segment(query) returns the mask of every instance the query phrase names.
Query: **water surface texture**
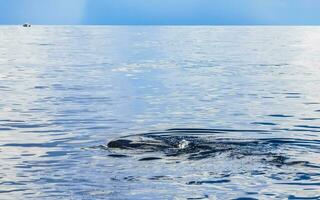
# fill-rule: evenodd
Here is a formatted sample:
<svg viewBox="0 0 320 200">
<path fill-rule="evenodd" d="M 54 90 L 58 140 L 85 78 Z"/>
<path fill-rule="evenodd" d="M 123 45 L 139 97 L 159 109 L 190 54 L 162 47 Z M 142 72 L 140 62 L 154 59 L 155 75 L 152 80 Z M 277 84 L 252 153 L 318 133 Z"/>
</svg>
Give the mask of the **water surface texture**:
<svg viewBox="0 0 320 200">
<path fill-rule="evenodd" d="M 28 28 L 13 26 L 0 26 L 0 199 L 202 199 L 320 199 L 320 27 L 212 27 L 118 26 L 109 27 L 89 26 L 35 26 Z"/>
</svg>

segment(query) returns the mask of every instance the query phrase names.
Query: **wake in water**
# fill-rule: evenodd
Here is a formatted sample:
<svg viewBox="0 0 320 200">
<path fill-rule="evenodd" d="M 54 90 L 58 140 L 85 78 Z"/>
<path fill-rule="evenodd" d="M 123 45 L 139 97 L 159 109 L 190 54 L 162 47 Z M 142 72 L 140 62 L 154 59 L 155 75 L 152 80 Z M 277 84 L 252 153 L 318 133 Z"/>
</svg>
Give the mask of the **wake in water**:
<svg viewBox="0 0 320 200">
<path fill-rule="evenodd" d="M 259 162 L 266 163 L 278 166 L 289 165 L 303 165 L 303 166 L 320 168 L 317 162 L 311 163 L 315 160 L 306 160 L 298 159 L 298 155 L 304 151 L 316 152 L 320 150 L 320 141 L 316 140 L 295 139 L 287 138 L 262 138 L 258 139 L 226 137 L 228 132 L 249 132 L 253 130 L 237 130 L 215 129 L 169 129 L 169 130 L 158 132 L 152 132 L 141 134 L 125 136 L 111 141 L 105 145 L 99 147 L 109 151 L 111 157 L 125 157 L 139 155 L 146 155 L 147 157 L 140 158 L 139 161 L 144 161 L 171 158 L 193 160 L 199 160 L 220 157 L 227 159 L 239 159 L 248 158 L 258 160 Z"/>
</svg>

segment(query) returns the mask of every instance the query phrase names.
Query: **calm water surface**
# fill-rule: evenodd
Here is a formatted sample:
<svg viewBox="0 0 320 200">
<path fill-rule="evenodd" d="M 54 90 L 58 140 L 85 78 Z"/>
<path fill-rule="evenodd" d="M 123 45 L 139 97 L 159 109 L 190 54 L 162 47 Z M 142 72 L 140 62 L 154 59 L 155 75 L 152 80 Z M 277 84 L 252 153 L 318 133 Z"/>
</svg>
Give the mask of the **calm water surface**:
<svg viewBox="0 0 320 200">
<path fill-rule="evenodd" d="M 0 199 L 241 199 L 320 199 L 320 27 L 137 27 L 36 26 L 29 28 L 10 26 L 0 26 Z"/>
</svg>

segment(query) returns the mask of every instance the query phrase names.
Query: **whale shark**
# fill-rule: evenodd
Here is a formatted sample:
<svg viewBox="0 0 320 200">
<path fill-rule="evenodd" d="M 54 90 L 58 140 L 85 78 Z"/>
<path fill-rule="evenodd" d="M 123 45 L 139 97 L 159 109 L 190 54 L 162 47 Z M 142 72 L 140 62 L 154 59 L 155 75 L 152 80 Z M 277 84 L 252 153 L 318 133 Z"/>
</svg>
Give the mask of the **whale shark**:
<svg viewBox="0 0 320 200">
<path fill-rule="evenodd" d="M 132 135 L 123 136 L 110 141 L 101 147 L 109 151 L 111 156 L 118 157 L 126 157 L 132 155 L 146 155 L 150 156 L 139 160 L 144 161 L 171 158 L 181 158 L 191 160 L 213 159 L 218 156 L 223 156 L 232 159 L 240 159 L 250 157 L 258 159 L 261 162 L 272 164 L 277 166 L 288 165 L 295 165 L 299 164 L 308 165 L 309 161 L 304 161 L 291 159 L 286 149 L 302 147 L 308 147 L 319 148 L 320 141 L 310 140 L 305 140 L 294 138 L 263 138 L 227 137 L 227 132 L 249 132 L 253 130 L 237 130 L 215 129 L 194 129 L 184 128 L 182 129 L 168 129 L 164 131 L 158 131 Z M 265 132 L 262 130 L 254 130 L 256 131 Z"/>
</svg>

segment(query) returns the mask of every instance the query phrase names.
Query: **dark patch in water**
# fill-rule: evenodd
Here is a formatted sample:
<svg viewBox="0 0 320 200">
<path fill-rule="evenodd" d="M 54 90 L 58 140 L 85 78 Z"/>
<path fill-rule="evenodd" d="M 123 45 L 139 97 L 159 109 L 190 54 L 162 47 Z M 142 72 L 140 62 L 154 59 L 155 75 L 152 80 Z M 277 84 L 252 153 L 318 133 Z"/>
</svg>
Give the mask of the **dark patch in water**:
<svg viewBox="0 0 320 200">
<path fill-rule="evenodd" d="M 288 92 L 290 93 L 285 93 L 283 94 L 290 95 L 301 95 L 301 93 L 293 92 Z"/>
<path fill-rule="evenodd" d="M 169 129 L 164 131 L 125 136 L 109 142 L 104 148 L 111 152 L 121 152 L 121 154 L 127 154 L 140 155 L 154 153 L 161 153 L 166 157 L 179 157 L 181 156 L 189 160 L 198 160 L 216 157 L 220 155 L 234 159 L 242 159 L 246 157 L 257 157 L 260 162 L 280 167 L 284 165 L 289 166 L 301 165 L 314 168 L 319 166 L 310 163 L 306 161 L 292 160 L 282 152 L 278 150 L 283 147 L 294 149 L 297 147 L 316 150 L 320 149 L 320 140 L 314 140 L 295 139 L 285 138 L 268 138 L 254 139 L 232 138 L 226 138 L 227 132 L 250 132 L 246 130 L 210 129 Z M 140 159 L 139 161 L 146 161 L 162 159 L 161 157 L 156 157 L 151 155 L 151 156 Z M 256 132 L 267 132 L 265 131 L 259 130 Z"/>
<path fill-rule="evenodd" d="M 11 190 L 0 190 L 0 194 L 3 193 L 9 193 L 18 192 L 27 191 L 27 189 L 15 189 Z"/>
<path fill-rule="evenodd" d="M 288 166 L 301 165 L 305 165 L 310 163 L 306 161 L 287 161 L 291 158 L 281 155 L 273 155 L 273 158 L 271 160 L 264 158 L 261 160 L 275 165 L 276 166 L 280 167 L 284 165 Z"/>
<path fill-rule="evenodd" d="M 120 158 L 129 157 L 127 155 L 119 154 L 110 154 L 107 156 L 111 157 Z"/>
<path fill-rule="evenodd" d="M 209 195 L 205 195 L 202 197 L 192 197 L 186 199 L 188 200 L 196 200 L 209 199 Z"/>
<path fill-rule="evenodd" d="M 320 182 L 307 182 L 309 183 L 301 182 L 291 182 L 287 183 L 278 183 L 281 184 L 290 185 L 305 186 L 320 186 Z"/>
<path fill-rule="evenodd" d="M 303 173 L 297 173 L 297 178 L 294 179 L 294 181 L 306 180 L 310 180 L 311 178 L 311 174 Z"/>
<path fill-rule="evenodd" d="M 34 89 L 46 89 L 50 87 L 47 86 L 35 86 Z"/>
<path fill-rule="evenodd" d="M 319 120 L 320 118 L 300 118 L 300 120 L 309 121 Z"/>
<path fill-rule="evenodd" d="M 198 185 L 209 184 L 213 184 L 226 183 L 230 182 L 230 180 L 224 179 L 222 180 L 215 180 L 199 181 L 191 181 L 186 184 L 189 185 Z"/>
<path fill-rule="evenodd" d="M 316 126 L 304 125 L 295 125 L 295 127 L 304 128 L 316 129 L 320 129 L 320 126 Z"/>
<path fill-rule="evenodd" d="M 0 122 L 4 122 L 17 123 L 23 123 L 26 121 L 18 120 L 11 120 L 7 119 L 5 120 L 0 120 Z"/>
<path fill-rule="evenodd" d="M 310 197 L 299 197 L 294 195 L 290 195 L 288 198 L 288 200 L 319 200 L 320 198 L 320 196 Z"/>
<path fill-rule="evenodd" d="M 12 130 L 14 129 L 8 128 L 0 128 L 0 131 L 7 131 Z"/>
<path fill-rule="evenodd" d="M 301 132 L 316 132 L 316 133 L 320 132 L 320 130 L 316 130 L 312 129 L 308 128 L 310 129 L 302 128 L 292 128 L 294 129 L 286 128 L 282 128 L 280 129 L 274 129 L 276 130 L 287 131 L 294 132 L 292 131 Z"/>
<path fill-rule="evenodd" d="M 52 142 L 48 143 L 11 143 L 2 145 L 2 146 L 9 147 L 23 147 L 27 148 L 34 147 L 44 148 L 55 147 L 60 143 L 57 142 Z"/>
<path fill-rule="evenodd" d="M 294 98 L 292 99 L 302 98 L 299 96 L 286 96 L 286 98 Z"/>
<path fill-rule="evenodd" d="M 251 124 L 261 125 L 274 126 L 278 125 L 278 124 L 270 122 L 254 122 Z"/>
<path fill-rule="evenodd" d="M 316 105 L 320 104 L 319 102 L 307 102 L 303 104 L 307 105 Z"/>
<path fill-rule="evenodd" d="M 130 149 L 164 149 L 170 147 L 164 144 L 153 142 L 150 141 L 149 143 L 145 142 L 138 142 L 125 139 L 118 139 L 120 140 L 116 140 L 109 142 L 107 146 L 110 148 Z"/>
<path fill-rule="evenodd" d="M 267 116 L 274 117 L 285 118 L 294 117 L 291 115 L 277 114 L 271 114 L 273 115 L 269 115 Z"/>
<path fill-rule="evenodd" d="M 162 158 L 156 157 L 147 157 L 139 159 L 139 161 L 150 161 L 155 160 L 159 160 Z"/>
<path fill-rule="evenodd" d="M 138 181 L 139 180 L 138 177 L 130 176 L 126 176 L 128 177 L 125 177 L 122 179 L 130 182 L 134 181 Z"/>
<path fill-rule="evenodd" d="M 168 176 L 152 176 L 154 177 L 150 177 L 149 180 L 173 180 L 173 178 Z"/>
<path fill-rule="evenodd" d="M 246 192 L 246 194 L 251 195 L 256 195 L 260 193 L 256 192 Z"/>
</svg>

